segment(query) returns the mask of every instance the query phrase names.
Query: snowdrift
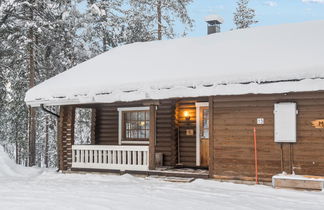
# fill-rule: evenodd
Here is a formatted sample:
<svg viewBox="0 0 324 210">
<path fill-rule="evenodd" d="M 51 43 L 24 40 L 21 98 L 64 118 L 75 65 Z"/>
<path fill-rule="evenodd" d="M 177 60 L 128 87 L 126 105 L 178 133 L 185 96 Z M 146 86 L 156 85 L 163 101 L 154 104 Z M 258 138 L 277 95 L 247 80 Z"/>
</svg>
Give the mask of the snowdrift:
<svg viewBox="0 0 324 210">
<path fill-rule="evenodd" d="M 32 168 L 27 168 L 23 166 L 15 164 L 15 162 L 9 158 L 9 157 L 4 151 L 3 147 L 1 145 L 0 148 L 0 178 L 15 177 L 32 176 L 40 173 L 41 171 L 40 169 Z"/>
</svg>

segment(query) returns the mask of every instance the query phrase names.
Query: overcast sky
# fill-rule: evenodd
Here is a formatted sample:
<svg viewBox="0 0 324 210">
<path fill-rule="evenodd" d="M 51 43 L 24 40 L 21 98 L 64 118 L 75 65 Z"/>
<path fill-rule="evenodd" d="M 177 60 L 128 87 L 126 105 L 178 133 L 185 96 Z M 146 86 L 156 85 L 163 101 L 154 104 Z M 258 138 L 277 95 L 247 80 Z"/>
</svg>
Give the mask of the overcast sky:
<svg viewBox="0 0 324 210">
<path fill-rule="evenodd" d="M 324 20 L 324 0 L 250 0 L 250 7 L 256 9 L 256 19 L 260 22 L 255 25 L 268 25 L 288 23 L 299 22 L 314 20 Z M 222 26 L 222 31 L 227 31 L 234 27 L 233 22 L 233 13 L 235 10 L 236 4 L 236 0 L 194 0 L 194 3 L 189 8 L 189 12 L 191 16 L 195 21 L 195 25 L 193 31 L 187 36 L 199 36 L 206 35 L 206 24 L 203 20 L 205 16 L 212 14 L 217 14 L 222 16 L 225 20 L 225 22 Z M 181 27 L 179 24 L 179 31 Z"/>
</svg>

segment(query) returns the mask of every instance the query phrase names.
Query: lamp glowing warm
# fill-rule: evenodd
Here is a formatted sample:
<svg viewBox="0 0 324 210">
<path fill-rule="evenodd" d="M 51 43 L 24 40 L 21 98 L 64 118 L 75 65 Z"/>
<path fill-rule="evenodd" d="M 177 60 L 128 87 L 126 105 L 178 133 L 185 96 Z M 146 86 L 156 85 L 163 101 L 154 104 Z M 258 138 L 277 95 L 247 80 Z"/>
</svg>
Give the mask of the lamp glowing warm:
<svg viewBox="0 0 324 210">
<path fill-rule="evenodd" d="M 184 111 L 184 116 L 186 120 L 190 120 L 190 115 L 188 111 Z"/>
</svg>

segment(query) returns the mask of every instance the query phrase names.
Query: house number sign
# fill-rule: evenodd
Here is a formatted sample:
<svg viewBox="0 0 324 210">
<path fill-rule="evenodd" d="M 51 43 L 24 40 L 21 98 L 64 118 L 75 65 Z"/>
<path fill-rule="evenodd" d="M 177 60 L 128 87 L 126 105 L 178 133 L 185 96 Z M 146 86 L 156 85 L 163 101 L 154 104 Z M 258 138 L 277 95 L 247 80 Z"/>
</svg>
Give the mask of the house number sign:
<svg viewBox="0 0 324 210">
<path fill-rule="evenodd" d="M 324 119 L 319 119 L 321 120 L 316 120 L 312 121 L 312 126 L 316 128 L 324 128 Z"/>
<path fill-rule="evenodd" d="M 194 130 L 192 129 L 187 129 L 186 131 L 186 135 L 189 136 L 193 136 L 194 134 Z"/>
<path fill-rule="evenodd" d="M 264 118 L 257 118 L 257 124 L 260 125 L 264 125 Z"/>
</svg>

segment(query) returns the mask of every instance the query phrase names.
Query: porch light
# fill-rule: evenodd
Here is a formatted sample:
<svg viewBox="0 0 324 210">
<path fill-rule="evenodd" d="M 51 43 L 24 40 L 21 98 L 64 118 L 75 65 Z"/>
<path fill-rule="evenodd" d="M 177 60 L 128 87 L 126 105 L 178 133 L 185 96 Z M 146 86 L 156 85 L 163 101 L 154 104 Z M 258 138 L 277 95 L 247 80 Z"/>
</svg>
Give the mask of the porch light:
<svg viewBox="0 0 324 210">
<path fill-rule="evenodd" d="M 184 111 L 184 116 L 187 121 L 191 120 L 190 119 L 190 116 L 189 111 Z"/>
</svg>

